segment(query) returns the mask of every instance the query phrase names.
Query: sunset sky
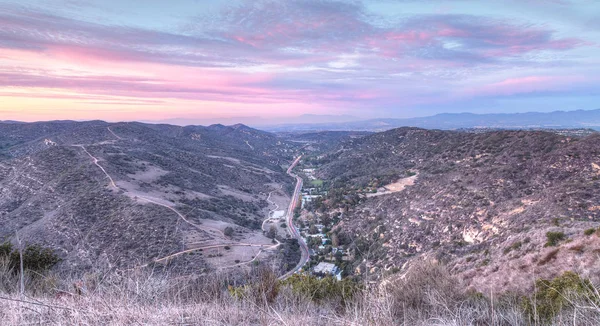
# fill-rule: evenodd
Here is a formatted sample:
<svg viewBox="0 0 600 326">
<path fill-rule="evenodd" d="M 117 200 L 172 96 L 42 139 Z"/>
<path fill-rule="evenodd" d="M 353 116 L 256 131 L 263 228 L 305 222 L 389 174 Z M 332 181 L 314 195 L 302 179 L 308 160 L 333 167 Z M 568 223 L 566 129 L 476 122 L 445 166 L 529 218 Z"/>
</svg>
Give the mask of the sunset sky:
<svg viewBox="0 0 600 326">
<path fill-rule="evenodd" d="M 0 120 L 30 121 L 64 119 L 84 120 L 101 119 L 110 121 L 187 119 L 191 121 L 239 120 L 245 122 L 265 118 L 294 121 L 293 117 L 305 114 L 348 115 L 359 118 L 424 116 L 444 112 L 509 112 L 600 109 L 600 1 L 592 0 L 414 0 L 366 0 L 362 1 L 296 0 L 275 1 L 159 0 L 0 0 Z"/>
</svg>

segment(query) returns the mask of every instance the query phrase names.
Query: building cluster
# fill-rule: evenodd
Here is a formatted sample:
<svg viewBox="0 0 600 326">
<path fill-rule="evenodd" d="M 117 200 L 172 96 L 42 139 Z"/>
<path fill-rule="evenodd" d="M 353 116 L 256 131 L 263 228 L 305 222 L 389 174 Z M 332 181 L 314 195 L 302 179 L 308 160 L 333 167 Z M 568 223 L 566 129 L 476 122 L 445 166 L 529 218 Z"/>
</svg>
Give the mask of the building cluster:
<svg viewBox="0 0 600 326">
<path fill-rule="evenodd" d="M 328 193 L 325 189 L 324 182 L 316 177 L 314 168 L 306 168 L 301 170 L 306 181 L 302 190 L 302 204 L 301 208 L 305 211 L 302 215 L 299 229 L 301 234 L 309 248 L 312 268 L 308 269 L 309 273 L 318 277 L 332 276 L 339 280 L 342 280 L 342 269 L 339 264 L 349 257 L 345 257 L 345 249 L 339 246 L 337 239 L 334 235 L 330 236 L 330 231 L 335 223 L 332 218 L 321 219 L 322 213 L 317 212 L 318 205 L 311 205 L 309 204 L 320 198 L 326 198 Z"/>
<path fill-rule="evenodd" d="M 309 180 L 309 184 L 313 186 L 307 188 L 303 188 L 302 193 L 302 208 L 304 209 L 308 203 L 312 202 L 316 199 L 327 195 L 327 191 L 323 190 L 323 186 L 322 182 L 315 176 L 315 168 L 308 168 L 301 171 L 304 173 Z"/>
</svg>

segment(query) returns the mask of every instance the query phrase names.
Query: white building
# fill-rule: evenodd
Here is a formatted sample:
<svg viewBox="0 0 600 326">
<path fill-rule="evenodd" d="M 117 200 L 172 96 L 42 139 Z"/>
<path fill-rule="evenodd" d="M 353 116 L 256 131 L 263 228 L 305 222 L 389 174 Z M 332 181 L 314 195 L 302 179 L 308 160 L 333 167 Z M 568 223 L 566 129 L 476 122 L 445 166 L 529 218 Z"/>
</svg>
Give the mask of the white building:
<svg viewBox="0 0 600 326">
<path fill-rule="evenodd" d="M 341 280 L 341 272 L 338 267 L 334 264 L 325 262 L 320 262 L 318 265 L 313 268 L 313 273 L 318 276 L 326 276 L 330 275 L 336 277 L 337 280 Z"/>
</svg>

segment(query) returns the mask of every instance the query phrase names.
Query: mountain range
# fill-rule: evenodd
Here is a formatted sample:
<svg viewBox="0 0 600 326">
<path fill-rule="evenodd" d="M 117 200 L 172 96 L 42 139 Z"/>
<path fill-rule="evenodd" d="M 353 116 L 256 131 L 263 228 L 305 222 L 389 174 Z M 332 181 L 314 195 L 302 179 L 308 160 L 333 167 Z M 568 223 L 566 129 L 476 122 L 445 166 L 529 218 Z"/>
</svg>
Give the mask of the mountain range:
<svg viewBox="0 0 600 326">
<path fill-rule="evenodd" d="M 322 123 L 299 123 L 265 126 L 256 126 L 272 132 L 343 130 L 379 132 L 400 127 L 417 127 L 429 129 L 437 129 L 450 130 L 476 128 L 501 129 L 546 129 L 569 128 L 588 128 L 600 130 L 600 109 L 594 110 L 559 111 L 545 113 L 539 112 L 495 114 L 453 113 L 445 113 L 427 117 L 400 119 L 376 119 L 357 121 L 329 123 L 327 120 Z"/>
</svg>

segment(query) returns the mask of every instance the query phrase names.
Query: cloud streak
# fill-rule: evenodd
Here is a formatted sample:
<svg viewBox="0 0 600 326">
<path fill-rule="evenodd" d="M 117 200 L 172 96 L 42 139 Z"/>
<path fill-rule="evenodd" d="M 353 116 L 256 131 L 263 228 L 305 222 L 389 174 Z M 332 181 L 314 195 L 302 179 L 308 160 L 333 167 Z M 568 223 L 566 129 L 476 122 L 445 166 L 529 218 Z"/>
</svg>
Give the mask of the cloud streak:
<svg viewBox="0 0 600 326">
<path fill-rule="evenodd" d="M 168 30 L 120 25 L 106 25 L 65 16 L 39 8 L 11 3 L 0 5 L 0 94 L 11 94 L 11 88 L 44 90 L 49 98 L 55 90 L 65 91 L 64 100 L 88 98 L 91 103 L 117 105 L 129 103 L 125 100 L 98 100 L 98 96 L 119 96 L 136 104 L 163 105 L 165 99 L 192 101 L 209 101 L 239 106 L 263 103 L 286 105 L 305 103 L 306 107 L 345 108 L 349 111 L 379 110 L 385 112 L 421 104 L 434 94 L 452 99 L 451 92 L 477 98 L 512 86 L 501 83 L 518 80 L 535 83 L 547 80 L 543 72 L 535 77 L 506 76 L 508 71 L 549 69 L 548 74 L 558 79 L 550 88 L 559 93 L 562 89 L 561 75 L 569 75 L 570 67 L 578 67 L 578 63 L 565 59 L 571 52 L 594 47 L 596 41 L 565 35 L 545 24 L 469 14 L 428 13 L 382 16 L 369 10 L 369 1 L 302 0 L 280 1 L 260 0 L 226 6 L 215 16 L 197 15 Z M 569 76 L 568 80 L 583 84 L 596 81 L 580 76 Z M 556 71 L 549 68 L 552 61 L 560 61 L 562 68 Z M 511 96 L 511 92 L 497 92 L 493 95 Z M 482 80 L 488 83 L 486 87 L 474 86 Z M 248 112 L 254 116 L 269 112 Z M 444 103 L 437 98 L 433 103 Z"/>
</svg>

